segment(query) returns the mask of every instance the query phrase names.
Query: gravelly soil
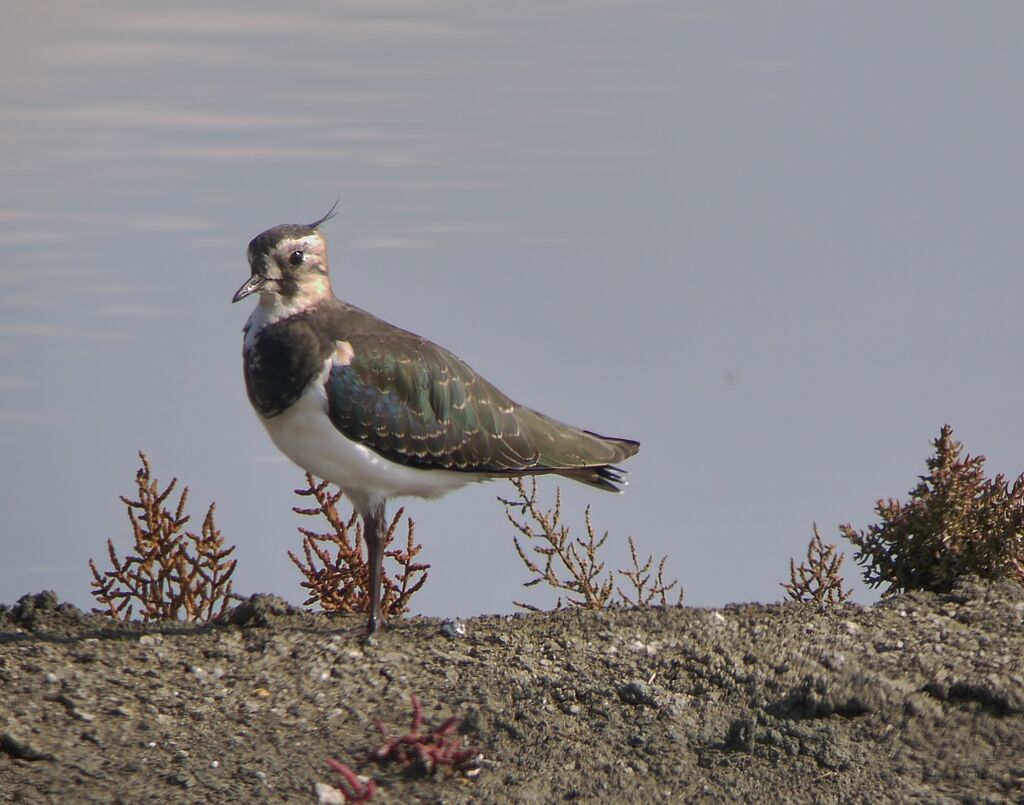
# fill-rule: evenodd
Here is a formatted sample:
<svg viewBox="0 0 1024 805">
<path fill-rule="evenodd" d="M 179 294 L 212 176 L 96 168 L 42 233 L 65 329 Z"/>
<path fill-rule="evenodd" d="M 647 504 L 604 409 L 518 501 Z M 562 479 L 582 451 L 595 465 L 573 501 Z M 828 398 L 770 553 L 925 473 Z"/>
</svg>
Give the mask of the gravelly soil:
<svg viewBox="0 0 1024 805">
<path fill-rule="evenodd" d="M 237 610 L 234 623 L 203 628 L 116 625 L 103 616 L 85 614 L 43 593 L 0 611 L 0 802 L 317 802 L 316 783 L 334 782 L 323 760 L 334 755 L 381 784 L 374 801 L 519 802 L 835 801 L 1024 802 L 1024 588 L 965 581 L 951 595 L 911 594 L 867 608 L 849 605 L 821 613 L 805 605 L 734 605 L 717 611 L 696 609 L 579 611 L 472 619 L 461 638 L 437 620 L 418 618 L 394 625 L 368 648 L 343 632 L 355 621 L 292 610 L 273 597 L 257 596 Z M 378 740 L 376 717 L 397 731 L 408 727 L 411 692 L 423 699 L 428 727 L 459 712 L 465 741 L 480 748 L 488 763 L 473 776 L 441 773 L 416 777 L 365 759 Z"/>
</svg>

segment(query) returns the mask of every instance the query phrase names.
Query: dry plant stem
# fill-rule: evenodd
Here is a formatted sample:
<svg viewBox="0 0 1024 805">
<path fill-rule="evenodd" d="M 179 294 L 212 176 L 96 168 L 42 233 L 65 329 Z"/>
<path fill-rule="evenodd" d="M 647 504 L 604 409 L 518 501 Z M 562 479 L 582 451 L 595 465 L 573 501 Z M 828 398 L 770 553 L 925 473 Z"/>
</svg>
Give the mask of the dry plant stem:
<svg viewBox="0 0 1024 805">
<path fill-rule="evenodd" d="M 172 510 L 165 505 L 177 483 L 176 477 L 161 492 L 145 455 L 139 452 L 142 466 L 136 473 L 138 500 L 122 496 L 133 531 L 135 553 L 119 560 L 111 539 L 107 541 L 108 553 L 113 570 L 101 573 L 90 558 L 89 564 L 94 578 L 92 595 L 106 607 L 106 613 L 119 620 L 131 619 L 137 602 L 143 620 L 178 620 L 206 622 L 223 613 L 229 603 L 237 598 L 232 591 L 231 578 L 237 561 L 228 559 L 235 547 L 224 547 L 223 538 L 214 521 L 215 504 L 210 505 L 199 534 L 182 530 L 190 519 L 184 512 L 189 489 L 184 488 L 176 505 Z"/>
<path fill-rule="evenodd" d="M 531 477 L 529 492 L 523 479 L 518 478 L 511 481 L 520 495 L 517 500 L 498 499 L 504 504 L 507 518 L 523 537 L 531 541 L 532 554 L 543 558 L 543 566 L 528 555 L 518 537 L 514 538 L 515 548 L 520 558 L 535 577 L 524 585 L 533 586 L 542 583 L 571 594 L 566 598 L 569 605 L 589 609 L 600 609 L 608 605 L 614 588 L 614 582 L 610 570 L 605 577 L 604 564 L 598 558 L 598 552 L 607 539 L 607 531 L 599 540 L 594 530 L 588 505 L 584 515 L 588 539 L 571 538 L 569 527 L 561 522 L 561 505 L 560 490 L 556 491 L 555 506 L 546 511 L 538 505 L 536 495 L 536 480 Z M 533 606 L 515 602 L 517 606 L 535 611 Z M 560 598 L 556 607 L 561 606 Z"/>
<path fill-rule="evenodd" d="M 791 600 L 813 603 L 821 607 L 835 605 L 845 602 L 852 594 L 852 590 L 844 590 L 841 567 L 845 557 L 842 553 L 837 554 L 837 546 L 823 542 L 816 523 L 812 525 L 814 535 L 808 546 L 806 561 L 797 567 L 794 560 L 790 559 L 790 583 L 781 583 Z"/>
<path fill-rule="evenodd" d="M 628 542 L 633 566 L 631 570 L 619 570 L 618 572 L 632 584 L 633 594 L 629 594 L 620 587 L 616 588 L 621 599 L 627 606 L 650 606 L 656 604 L 664 608 L 669 606 L 668 593 L 678 586 L 678 579 L 666 584 L 664 580 L 664 568 L 668 557 L 663 555 L 658 564 L 656 573 L 652 573 L 653 555 L 649 555 L 643 565 L 640 564 L 634 540 L 630 535 Z M 681 588 L 674 605 L 681 606 L 683 602 L 683 592 Z"/>
<path fill-rule="evenodd" d="M 288 555 L 305 578 L 301 585 L 310 592 L 304 604 L 318 604 L 323 610 L 333 612 L 366 613 L 370 604 L 370 570 L 366 561 L 362 527 L 355 512 L 346 520 L 339 515 L 337 505 L 342 496 L 341 490 L 332 491 L 328 483 L 306 473 L 307 488 L 295 492 L 301 496 L 313 498 L 317 506 L 293 508 L 296 513 L 306 516 L 322 516 L 331 528 L 323 533 L 302 527 L 304 561 L 289 550 Z M 415 541 L 415 522 L 408 518 L 405 549 L 386 550 L 384 556 L 394 561 L 399 567 L 393 578 L 385 572 L 382 584 L 381 610 L 386 618 L 408 611 L 410 599 L 426 582 L 429 565 L 414 561 L 422 549 Z M 385 545 L 389 546 L 394 540 L 396 530 L 404 514 L 404 508 L 400 508 L 394 515 L 385 534 Z"/>
<path fill-rule="evenodd" d="M 604 572 L 605 565 L 597 556 L 609 536 L 607 531 L 598 539 L 592 522 L 590 507 L 586 508 L 584 516 L 587 539 L 571 538 L 569 527 L 561 522 L 561 503 L 560 490 L 556 488 L 555 505 L 549 511 L 538 505 L 536 480 L 530 477 L 528 490 L 524 479 L 511 479 L 518 493 L 518 499 L 497 498 L 504 504 L 506 516 L 522 537 L 531 541 L 532 555 L 527 552 L 519 537 L 514 537 L 514 545 L 521 560 L 534 577 L 523 586 L 533 586 L 542 583 L 575 595 L 567 597 L 568 605 L 588 609 L 600 609 L 611 605 L 613 591 L 617 592 L 622 602 L 630 606 L 669 606 L 668 594 L 678 586 L 678 581 L 665 582 L 664 571 L 667 558 L 663 556 L 654 571 L 653 555 L 641 564 L 633 537 L 628 537 L 633 569 L 616 571 L 631 584 L 632 594 L 615 585 L 613 574 Z M 514 601 L 520 608 L 540 612 L 537 606 Z M 684 591 L 680 588 L 675 605 L 682 605 Z M 534 559 L 543 556 L 543 565 Z M 556 609 L 561 607 L 562 601 L 559 597 Z"/>
<path fill-rule="evenodd" d="M 383 579 L 382 612 L 387 616 L 408 612 L 410 598 L 422 588 L 427 579 L 427 571 L 430 565 L 413 561 L 420 552 L 422 546 L 415 543 L 415 522 L 408 517 L 407 528 L 406 547 L 404 551 L 397 549 L 386 550 L 384 556 L 395 561 L 399 570 L 394 580 L 385 572 Z M 394 539 L 396 529 L 404 513 L 404 508 L 400 508 L 396 513 L 385 536 L 385 545 L 390 545 Z"/>
</svg>

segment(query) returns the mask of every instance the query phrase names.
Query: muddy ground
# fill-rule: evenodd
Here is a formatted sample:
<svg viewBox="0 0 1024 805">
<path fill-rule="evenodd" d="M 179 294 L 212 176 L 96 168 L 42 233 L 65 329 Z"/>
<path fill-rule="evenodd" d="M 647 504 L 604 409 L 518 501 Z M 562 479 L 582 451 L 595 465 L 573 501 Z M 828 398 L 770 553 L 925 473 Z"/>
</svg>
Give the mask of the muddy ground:
<svg viewBox="0 0 1024 805">
<path fill-rule="evenodd" d="M 775 801 L 806 802 L 902 801 L 953 802 L 1024 801 L 1024 589 L 1016 585 L 966 582 L 949 595 L 909 594 L 868 608 L 848 604 L 822 613 L 806 605 L 735 605 L 716 610 L 679 608 L 483 617 L 465 622 L 465 634 L 436 620 L 420 618 L 393 624 L 372 647 L 343 633 L 356 621 L 289 609 L 279 600 L 262 595 L 241 606 L 231 624 L 200 628 L 115 624 L 39 593 L 0 611 L 0 802 L 317 802 L 317 784 L 335 782 L 324 758 L 334 756 L 379 782 L 375 802 L 588 802 Z M 424 776 L 366 759 L 381 740 L 373 722 L 379 718 L 395 732 L 409 727 L 411 693 L 423 699 L 427 728 L 460 713 L 462 739 L 483 753 L 473 770 Z"/>
</svg>

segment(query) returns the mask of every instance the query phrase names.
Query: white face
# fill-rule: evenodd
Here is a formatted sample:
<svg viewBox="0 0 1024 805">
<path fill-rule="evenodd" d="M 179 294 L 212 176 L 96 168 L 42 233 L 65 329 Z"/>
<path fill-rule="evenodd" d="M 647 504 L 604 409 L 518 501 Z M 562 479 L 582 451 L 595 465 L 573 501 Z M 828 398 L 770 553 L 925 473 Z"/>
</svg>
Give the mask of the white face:
<svg viewBox="0 0 1024 805">
<path fill-rule="evenodd" d="M 250 245 L 248 257 L 252 270 L 269 280 L 278 282 L 293 279 L 298 280 L 304 275 L 315 272 L 327 273 L 327 252 L 325 239 L 320 233 L 315 231 L 310 234 L 299 237 L 283 237 L 275 243 L 268 253 L 255 251 L 256 242 Z"/>
<path fill-rule="evenodd" d="M 299 311 L 316 304 L 331 293 L 328 271 L 327 248 L 326 240 L 319 232 L 313 231 L 308 234 L 297 236 L 284 236 L 272 243 L 254 241 L 249 250 L 249 261 L 254 275 L 261 277 L 263 281 L 259 289 L 261 306 L 275 308 L 286 308 L 291 312 Z"/>
</svg>

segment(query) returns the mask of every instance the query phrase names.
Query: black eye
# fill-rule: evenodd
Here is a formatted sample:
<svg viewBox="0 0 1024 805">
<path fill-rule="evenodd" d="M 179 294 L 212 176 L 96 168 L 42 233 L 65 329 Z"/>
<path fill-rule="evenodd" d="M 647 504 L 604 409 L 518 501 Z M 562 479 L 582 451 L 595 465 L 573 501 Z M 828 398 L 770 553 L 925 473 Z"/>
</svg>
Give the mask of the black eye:
<svg viewBox="0 0 1024 805">
<path fill-rule="evenodd" d="M 292 266 L 297 266 L 303 263 L 304 258 L 304 254 L 302 250 L 297 250 L 292 252 L 289 256 L 289 261 Z"/>
</svg>

